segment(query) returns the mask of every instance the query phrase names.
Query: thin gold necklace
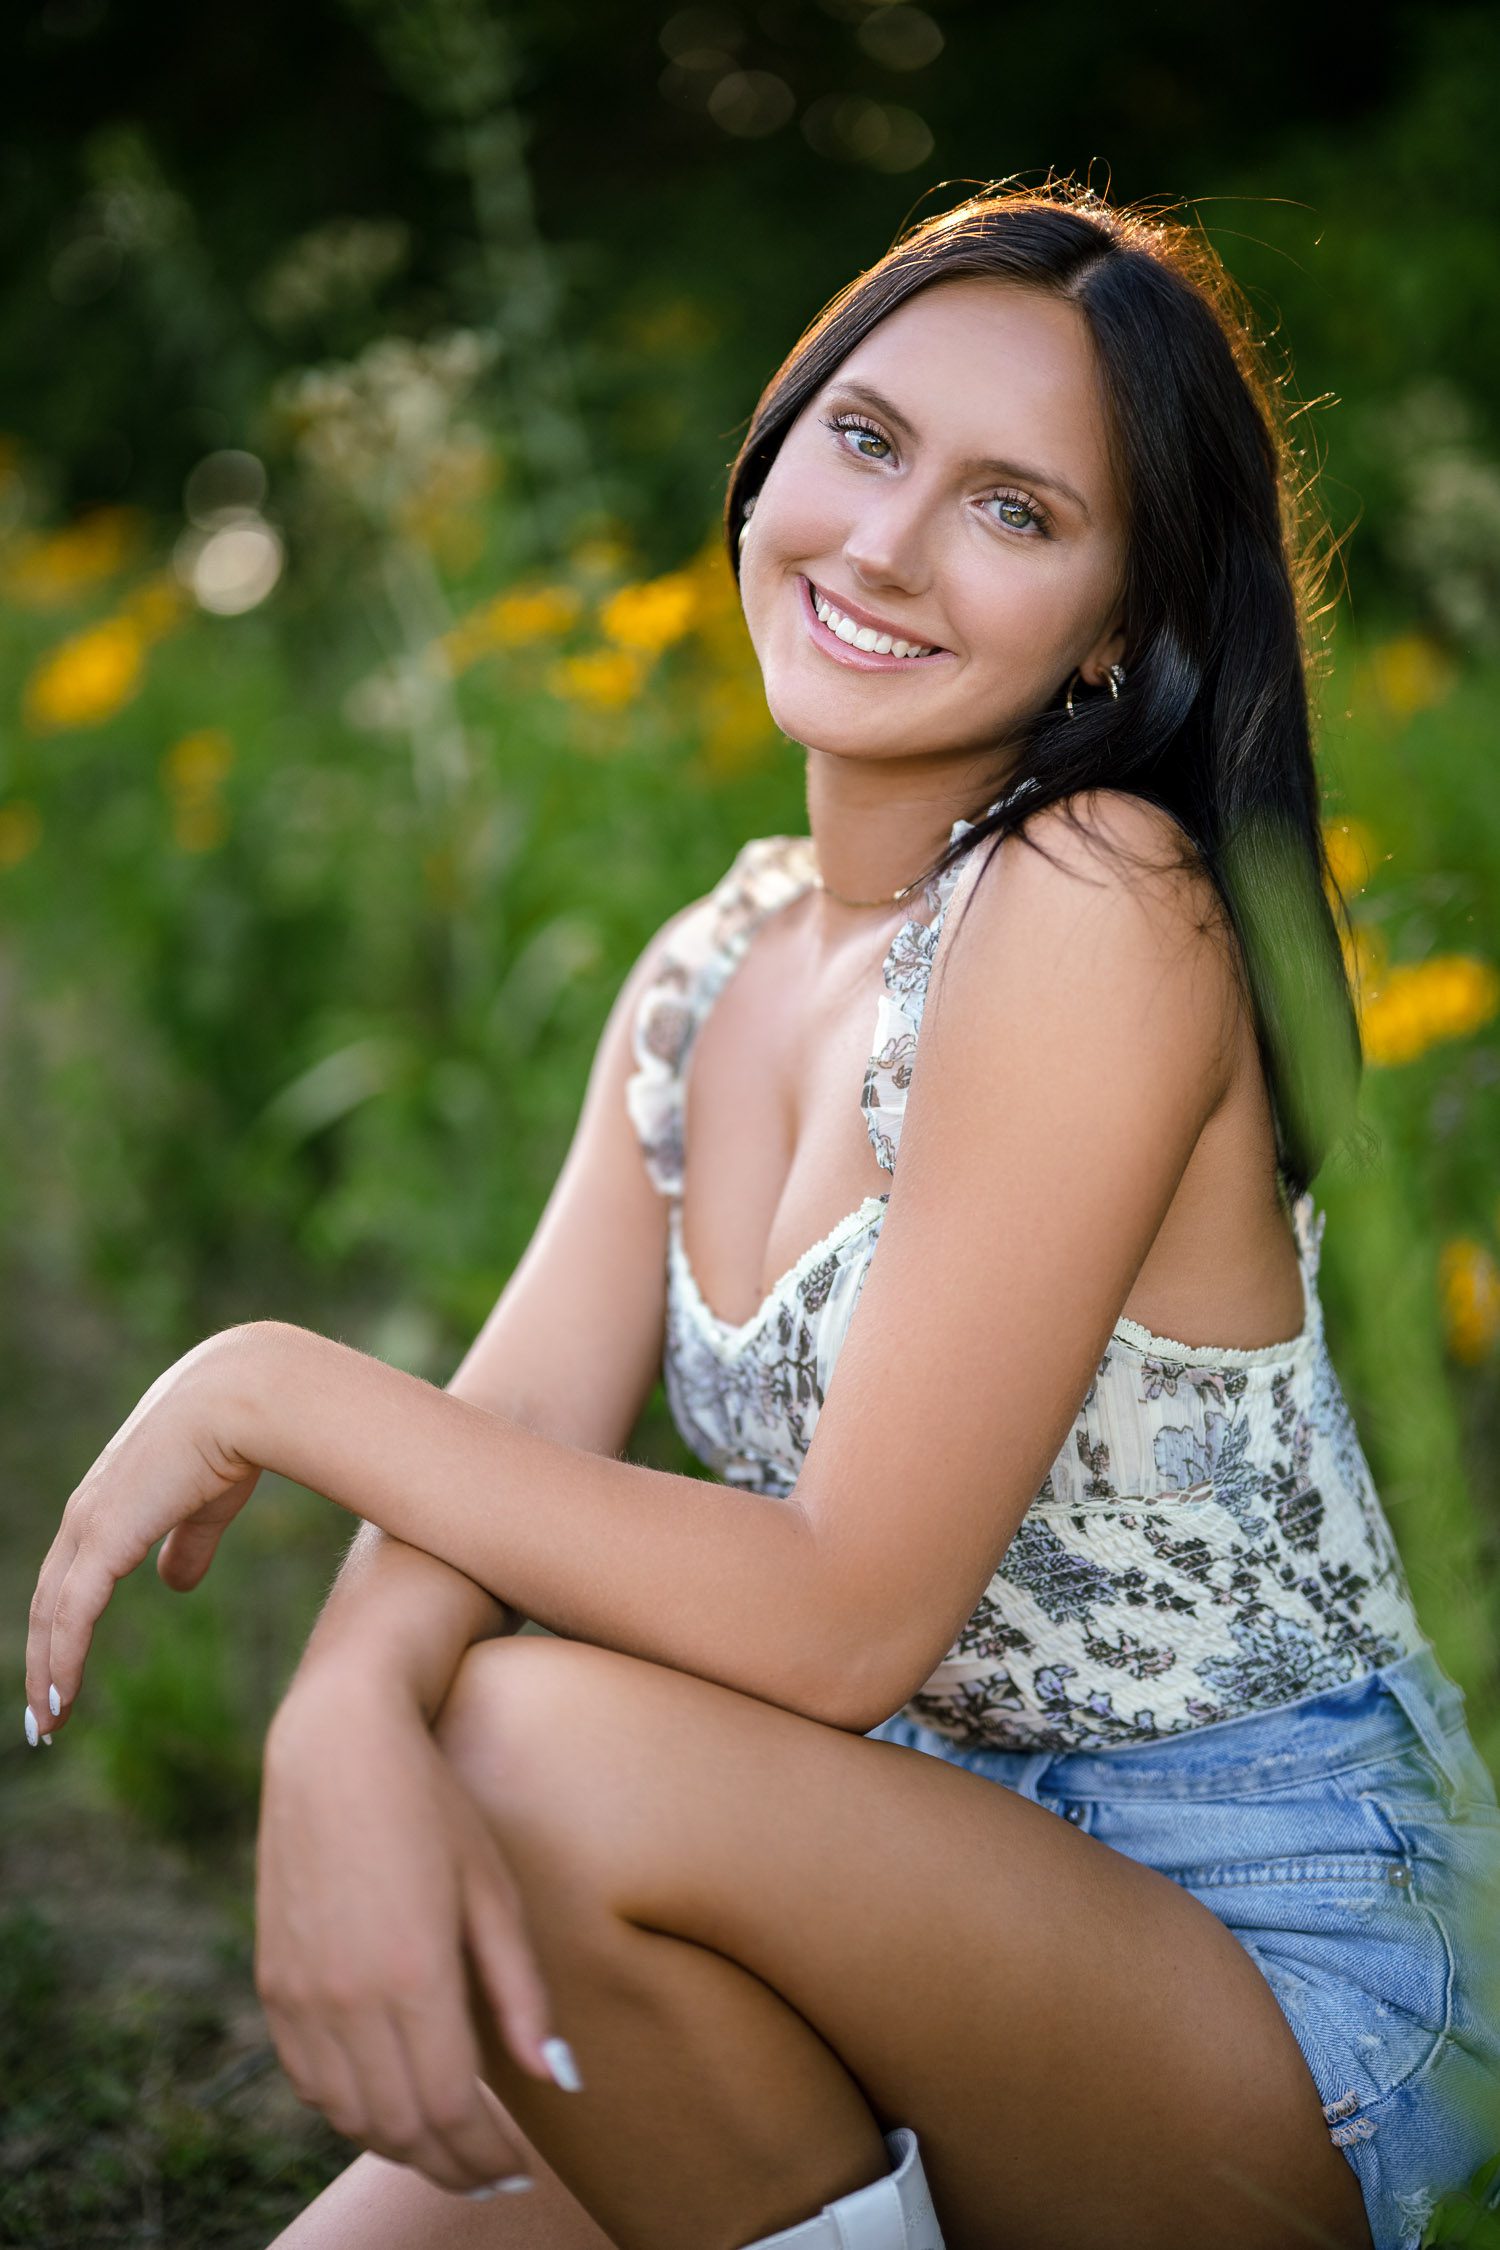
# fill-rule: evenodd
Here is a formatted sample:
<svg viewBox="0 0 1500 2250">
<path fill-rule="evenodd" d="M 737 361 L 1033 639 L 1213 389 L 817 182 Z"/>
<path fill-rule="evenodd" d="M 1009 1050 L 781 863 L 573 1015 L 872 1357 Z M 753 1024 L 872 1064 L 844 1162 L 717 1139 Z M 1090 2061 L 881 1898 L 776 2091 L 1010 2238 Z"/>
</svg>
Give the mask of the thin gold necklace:
<svg viewBox="0 0 1500 2250">
<path fill-rule="evenodd" d="M 834 892 L 819 875 L 814 877 L 815 886 L 840 903 L 856 907 L 882 906 L 902 901 L 918 888 L 922 881 L 921 877 L 886 897 L 870 900 L 856 900 Z"/>
</svg>

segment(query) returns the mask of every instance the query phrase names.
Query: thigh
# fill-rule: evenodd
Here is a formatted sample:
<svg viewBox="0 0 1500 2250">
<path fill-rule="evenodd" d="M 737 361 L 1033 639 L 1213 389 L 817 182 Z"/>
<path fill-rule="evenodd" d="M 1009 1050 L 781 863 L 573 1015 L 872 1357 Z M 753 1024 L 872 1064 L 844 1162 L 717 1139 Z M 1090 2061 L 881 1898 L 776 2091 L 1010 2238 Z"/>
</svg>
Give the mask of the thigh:
<svg viewBox="0 0 1500 2250">
<path fill-rule="evenodd" d="M 1212 2240 L 1219 2250 L 1278 2250 L 1300 2240 L 1370 2250 L 1358 2181 L 1329 2139 L 1320 2094 L 1284 2015 L 1255 1962 L 1211 1911 L 1180 1886 L 1011 1790 L 899 1744 L 846 1733 L 715 1684 L 590 1644 L 533 1636 L 481 1644 L 464 1659 L 438 1735 L 497 1823 L 528 1902 L 577 1887 L 629 1922 L 714 1948 L 754 1972 L 818 2029 L 862 2087 L 881 2126 L 916 2129 L 950 2250 L 1070 2250 L 1108 2240 L 1116 2250 L 1179 2250 L 1182 2242 Z"/>
<path fill-rule="evenodd" d="M 512 2118 L 508 2129 L 535 2184 L 531 2190 L 475 2203 L 444 2191 L 416 2171 L 368 2150 L 355 2159 L 275 2239 L 269 2250 L 615 2250 L 610 2239 L 578 2203 Z"/>
</svg>

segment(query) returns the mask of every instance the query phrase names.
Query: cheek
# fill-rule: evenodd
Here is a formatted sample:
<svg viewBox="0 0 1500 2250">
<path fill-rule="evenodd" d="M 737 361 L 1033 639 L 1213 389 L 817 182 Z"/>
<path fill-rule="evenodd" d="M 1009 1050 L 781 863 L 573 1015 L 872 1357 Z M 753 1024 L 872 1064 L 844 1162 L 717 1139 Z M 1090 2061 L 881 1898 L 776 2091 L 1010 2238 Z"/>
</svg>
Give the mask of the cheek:
<svg viewBox="0 0 1500 2250">
<path fill-rule="evenodd" d="M 1073 590 L 1056 570 L 1047 568 L 1043 558 L 1023 556 L 992 572 L 984 589 L 966 588 L 948 609 L 965 647 L 1016 674 L 1045 673 L 1052 668 L 1056 648 L 1067 643 L 1074 604 Z"/>
</svg>

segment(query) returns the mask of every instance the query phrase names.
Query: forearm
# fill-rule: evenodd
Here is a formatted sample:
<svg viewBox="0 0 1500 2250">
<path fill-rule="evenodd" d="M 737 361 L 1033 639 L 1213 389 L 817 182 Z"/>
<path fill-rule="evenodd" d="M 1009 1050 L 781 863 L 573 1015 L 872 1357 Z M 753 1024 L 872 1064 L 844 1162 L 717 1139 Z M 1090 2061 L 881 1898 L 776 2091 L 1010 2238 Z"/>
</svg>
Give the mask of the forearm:
<svg viewBox="0 0 1500 2250">
<path fill-rule="evenodd" d="M 800 1505 L 562 1445 L 331 1339 L 278 1323 L 262 1323 L 246 1334 L 240 1451 L 466 1574 L 476 1585 L 557 1633 L 643 1657 L 821 1717 L 837 1695 L 844 1628 L 832 1597 L 831 1564 Z"/>
<path fill-rule="evenodd" d="M 476 1641 L 515 1632 L 522 1621 L 518 1613 L 454 1566 L 364 1520 L 352 1540 L 296 1670 L 288 1694 L 337 1676 L 359 1675 L 412 1698 L 429 1723 L 435 1719 L 466 1650 Z"/>
</svg>

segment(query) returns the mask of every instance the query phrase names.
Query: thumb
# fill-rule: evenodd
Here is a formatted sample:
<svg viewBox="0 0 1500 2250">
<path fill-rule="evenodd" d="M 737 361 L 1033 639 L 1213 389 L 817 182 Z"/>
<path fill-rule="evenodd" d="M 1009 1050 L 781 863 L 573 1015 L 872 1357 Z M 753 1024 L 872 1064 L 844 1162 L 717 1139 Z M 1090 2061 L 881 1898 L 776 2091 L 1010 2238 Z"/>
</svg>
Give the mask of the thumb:
<svg viewBox="0 0 1500 2250">
<path fill-rule="evenodd" d="M 257 1467 L 204 1502 L 188 1517 L 171 1529 L 163 1541 L 157 1557 L 157 1572 L 164 1584 L 177 1591 L 190 1591 L 201 1582 L 212 1562 L 223 1530 L 250 1498 L 262 1471 Z"/>
<path fill-rule="evenodd" d="M 163 1541 L 157 1556 L 157 1570 L 161 1581 L 174 1591 L 189 1591 L 195 1588 L 207 1573 L 217 1549 L 221 1527 L 202 1524 L 191 1520 L 173 1527 Z"/>
</svg>

